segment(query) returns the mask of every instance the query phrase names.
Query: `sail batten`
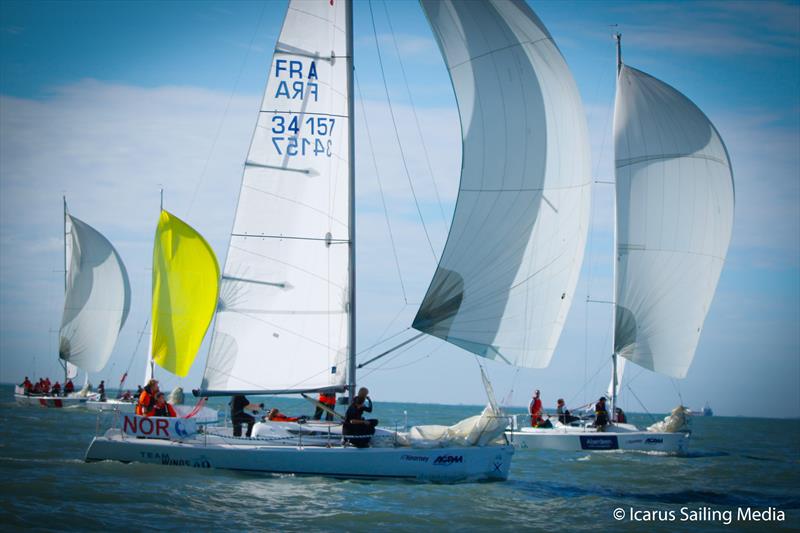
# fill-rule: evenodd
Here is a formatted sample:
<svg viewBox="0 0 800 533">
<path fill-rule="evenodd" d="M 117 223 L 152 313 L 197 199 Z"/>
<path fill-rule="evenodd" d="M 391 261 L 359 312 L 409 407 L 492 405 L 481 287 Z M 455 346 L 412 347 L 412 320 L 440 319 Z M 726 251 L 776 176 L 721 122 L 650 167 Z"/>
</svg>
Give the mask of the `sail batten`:
<svg viewBox="0 0 800 533">
<path fill-rule="evenodd" d="M 98 372 L 104 367 L 112 352 L 120 331 L 124 325 L 130 309 L 130 286 L 126 269 L 118 253 L 107 239 L 90 225 L 70 215 L 65 214 L 69 227 L 67 235 L 67 284 L 60 334 L 59 357 L 67 362 L 67 368 L 73 365 L 87 372 Z"/>
<path fill-rule="evenodd" d="M 342 1 L 291 0 L 274 52 L 264 95 L 246 160 L 230 244 L 220 286 L 219 302 L 208 360 L 201 386 L 202 394 L 281 393 L 343 389 L 347 367 L 349 304 L 349 169 L 349 123 L 347 74 L 353 63 L 347 52 L 347 5 Z"/>
<path fill-rule="evenodd" d="M 617 216 L 615 352 L 645 368 L 676 378 L 685 377 L 694 356 L 702 329 L 725 261 L 733 224 L 734 194 L 732 170 L 726 147 L 715 127 L 695 104 L 671 86 L 635 68 L 623 66 L 618 77 L 615 111 L 615 141 Z"/>
<path fill-rule="evenodd" d="M 458 197 L 450 232 L 436 271 L 412 327 L 447 341 L 470 352 L 519 366 L 540 367 L 547 366 L 557 343 L 574 294 L 587 236 L 590 195 L 589 150 L 587 130 L 576 85 L 548 30 L 524 2 L 504 0 L 477 2 L 421 1 L 447 65 L 456 96 L 462 129 L 462 167 Z"/>
</svg>

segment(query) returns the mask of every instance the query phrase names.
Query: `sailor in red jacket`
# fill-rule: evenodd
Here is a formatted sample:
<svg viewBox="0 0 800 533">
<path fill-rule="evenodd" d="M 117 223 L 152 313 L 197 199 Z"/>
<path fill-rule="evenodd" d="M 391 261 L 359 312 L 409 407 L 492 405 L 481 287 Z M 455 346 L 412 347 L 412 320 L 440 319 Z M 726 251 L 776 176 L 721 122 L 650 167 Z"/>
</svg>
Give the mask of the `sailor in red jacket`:
<svg viewBox="0 0 800 533">
<path fill-rule="evenodd" d="M 332 411 L 335 409 L 336 403 L 336 397 L 335 393 L 327 393 L 323 392 L 319 394 L 318 403 L 323 405 Z M 315 412 L 313 416 L 313 420 L 320 420 L 324 410 L 326 415 L 325 419 L 328 421 L 333 421 L 333 413 L 326 411 L 319 405 L 317 405 Z"/>
<path fill-rule="evenodd" d="M 146 413 L 146 416 L 171 417 L 177 417 L 176 411 L 174 410 L 173 406 L 167 403 L 163 392 L 158 392 L 156 395 L 156 399 L 154 407 Z"/>
<path fill-rule="evenodd" d="M 269 421 L 283 422 L 303 422 L 308 419 L 306 416 L 295 417 L 291 417 L 287 416 L 282 413 L 276 408 L 273 408 L 269 411 L 268 418 Z"/>
<path fill-rule="evenodd" d="M 543 422 L 542 415 L 543 414 L 542 403 L 540 397 L 540 391 L 536 390 L 531 401 L 529 405 L 529 412 L 531 416 L 531 423 L 532 427 L 537 427 Z"/>
</svg>

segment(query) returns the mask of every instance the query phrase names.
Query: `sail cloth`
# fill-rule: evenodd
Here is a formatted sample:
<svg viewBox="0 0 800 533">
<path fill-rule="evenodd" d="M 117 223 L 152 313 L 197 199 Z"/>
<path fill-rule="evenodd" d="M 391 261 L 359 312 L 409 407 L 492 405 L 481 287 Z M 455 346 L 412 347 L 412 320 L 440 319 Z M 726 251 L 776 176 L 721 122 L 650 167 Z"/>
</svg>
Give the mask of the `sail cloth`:
<svg viewBox="0 0 800 533">
<path fill-rule="evenodd" d="M 346 45 L 347 22 L 345 1 L 291 1 L 275 49 L 263 100 L 246 161 L 232 235 L 221 282 L 220 303 L 201 389 L 203 394 L 255 391 L 307 391 L 343 388 L 346 377 L 346 352 L 348 347 L 349 167 L 347 74 L 351 64 Z"/>
<path fill-rule="evenodd" d="M 463 141 L 461 182 L 450 232 L 440 262 L 412 326 L 478 355 L 525 367 L 546 367 L 558 342 L 573 297 L 585 248 L 590 210 L 590 150 L 582 104 L 574 79 L 547 29 L 523 1 L 455 2 L 451 0 L 422 0 L 422 5 L 443 53 L 457 98 Z"/>
<path fill-rule="evenodd" d="M 125 267 L 118 253 L 107 239 L 96 230 L 81 220 L 65 214 L 69 229 L 67 235 L 67 285 L 60 334 L 59 358 L 88 372 L 98 372 L 104 367 L 112 352 L 119 333 L 125 322 L 130 308 L 130 285 Z"/>
<path fill-rule="evenodd" d="M 698 107 L 672 87 L 641 71 L 624 65 L 618 78 L 614 128 L 615 137 L 617 222 L 616 316 L 614 348 L 618 354 L 648 369 L 677 378 L 685 376 L 693 358 L 702 328 L 719 279 L 731 237 L 734 205 L 734 190 L 731 166 L 726 147 L 714 126 Z"/>
<path fill-rule="evenodd" d="M 219 267 L 213 250 L 201 235 L 190 226 L 171 213 L 162 209 L 156 232 L 153 253 L 151 339 L 151 351 L 153 360 L 161 367 L 181 377 L 187 375 L 200 347 L 216 308 L 219 279 Z"/>
</svg>

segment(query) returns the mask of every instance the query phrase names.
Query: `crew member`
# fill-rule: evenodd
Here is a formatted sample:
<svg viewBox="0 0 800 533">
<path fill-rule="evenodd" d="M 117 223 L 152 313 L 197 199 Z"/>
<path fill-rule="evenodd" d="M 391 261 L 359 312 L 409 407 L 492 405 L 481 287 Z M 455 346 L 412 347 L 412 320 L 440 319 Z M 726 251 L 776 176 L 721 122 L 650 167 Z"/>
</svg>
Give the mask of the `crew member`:
<svg viewBox="0 0 800 533">
<path fill-rule="evenodd" d="M 529 404 L 529 411 L 531 418 L 531 427 L 538 427 L 543 423 L 542 414 L 542 403 L 540 397 L 540 392 L 537 388 L 534 393 L 531 401 Z"/>
<path fill-rule="evenodd" d="M 74 392 L 74 385 L 71 379 L 68 379 L 64 387 L 64 394 L 66 395 L 70 394 Z"/>
<path fill-rule="evenodd" d="M 278 422 L 303 422 L 308 419 L 306 416 L 294 417 L 290 417 L 282 413 L 276 408 L 272 408 L 268 414 L 268 420 Z"/>
<path fill-rule="evenodd" d="M 327 412 L 321 405 L 317 405 L 313 416 L 313 420 L 320 420 L 324 411 L 326 415 L 325 418 L 326 421 L 333 421 L 333 415 L 331 411 L 335 409 L 336 399 L 335 393 L 326 393 L 324 392 L 319 394 L 318 403 L 323 405 L 331 410 Z"/>
<path fill-rule="evenodd" d="M 253 426 L 255 422 L 255 418 L 251 415 L 245 412 L 245 410 L 256 411 L 264 408 L 264 404 L 251 404 L 247 398 L 243 395 L 233 395 L 231 402 L 231 418 L 233 425 L 233 437 L 241 437 L 242 431 L 242 424 L 246 422 L 247 426 L 246 436 L 251 437 Z"/>
<path fill-rule="evenodd" d="M 24 394 L 28 395 L 32 391 L 33 385 L 30 381 L 28 377 L 29 376 L 26 376 L 24 381 L 21 386 L 22 386 L 24 390 Z"/>
<path fill-rule="evenodd" d="M 626 415 L 625 414 L 623 410 L 619 407 L 615 407 L 614 412 L 614 421 L 617 423 L 627 423 Z"/>
<path fill-rule="evenodd" d="M 372 411 L 372 403 L 366 388 L 361 388 L 347 410 L 342 428 L 342 432 L 345 442 L 348 442 L 358 448 L 368 448 L 371 437 L 374 433 L 378 420 L 374 419 L 364 420 L 363 413 Z"/>
<path fill-rule="evenodd" d="M 97 389 L 97 391 L 100 395 L 100 401 L 106 401 L 106 395 L 104 383 L 104 379 L 103 381 L 102 379 Z"/>
<path fill-rule="evenodd" d="M 579 418 L 572 415 L 570 411 L 565 407 L 565 401 L 561 398 L 557 400 L 557 413 L 559 422 L 565 425 L 567 425 L 575 421 L 579 420 Z"/>
<path fill-rule="evenodd" d="M 61 387 L 60 382 L 56 381 L 52 388 L 52 394 L 55 396 L 59 396 L 61 393 Z"/>
<path fill-rule="evenodd" d="M 163 392 L 158 392 L 156 395 L 156 400 L 153 408 L 146 413 L 146 416 L 169 417 L 177 417 L 176 411 L 174 410 L 173 406 L 166 402 L 166 399 Z"/>
<path fill-rule="evenodd" d="M 156 396 L 159 391 L 158 381 L 152 378 L 143 389 L 139 397 L 136 409 L 136 415 L 146 415 L 146 413 L 153 409 L 156 401 Z"/>
<path fill-rule="evenodd" d="M 606 398 L 601 396 L 595 406 L 595 426 L 601 431 L 609 424 L 609 420 L 608 413 L 606 406 Z"/>
</svg>

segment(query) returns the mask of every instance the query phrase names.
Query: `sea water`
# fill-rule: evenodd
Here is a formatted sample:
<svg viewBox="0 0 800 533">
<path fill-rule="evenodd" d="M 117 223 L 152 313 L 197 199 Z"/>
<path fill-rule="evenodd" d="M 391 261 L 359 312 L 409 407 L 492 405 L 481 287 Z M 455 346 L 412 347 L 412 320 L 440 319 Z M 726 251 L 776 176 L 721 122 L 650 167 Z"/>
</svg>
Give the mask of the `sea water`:
<svg viewBox="0 0 800 533">
<path fill-rule="evenodd" d="M 83 458 L 91 439 L 109 426 L 112 417 L 75 409 L 53 409 L 15 406 L 12 386 L 1 386 L 0 395 L 0 525 L 3 530 L 137 530 L 150 529 L 185 531 L 239 530 L 322 531 L 603 531 L 712 531 L 800 529 L 800 420 L 786 420 L 716 417 L 693 417 L 690 455 L 682 457 L 616 452 L 566 452 L 522 450 L 515 452 L 508 481 L 449 485 L 389 480 L 371 481 L 256 474 L 115 462 L 84 463 Z M 478 413 L 483 407 L 381 402 L 376 395 L 374 413 L 384 427 L 403 429 L 404 424 L 449 424 Z M 313 407 L 304 400 L 250 397 L 293 415 L 313 413 Z M 653 421 L 648 415 L 629 414 L 629 421 L 643 427 Z M 226 399 L 212 399 L 211 405 L 224 411 Z"/>
</svg>

